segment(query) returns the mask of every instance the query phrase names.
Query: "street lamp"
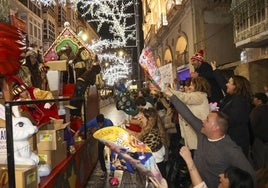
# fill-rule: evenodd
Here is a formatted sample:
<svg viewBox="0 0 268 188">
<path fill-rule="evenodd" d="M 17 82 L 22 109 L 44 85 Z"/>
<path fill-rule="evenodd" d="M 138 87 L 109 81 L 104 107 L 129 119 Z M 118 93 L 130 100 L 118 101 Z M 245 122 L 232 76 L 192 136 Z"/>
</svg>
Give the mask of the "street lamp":
<svg viewBox="0 0 268 188">
<path fill-rule="evenodd" d="M 82 39 L 86 44 L 87 42 L 89 37 L 87 32 L 84 30 L 80 30 L 77 35 L 78 37 Z"/>
</svg>

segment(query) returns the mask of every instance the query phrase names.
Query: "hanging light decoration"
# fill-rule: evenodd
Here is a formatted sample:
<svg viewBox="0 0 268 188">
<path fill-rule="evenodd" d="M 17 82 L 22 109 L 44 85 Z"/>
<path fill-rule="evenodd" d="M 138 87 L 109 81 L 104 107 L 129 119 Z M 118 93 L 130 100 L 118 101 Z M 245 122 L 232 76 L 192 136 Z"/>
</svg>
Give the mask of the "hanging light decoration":
<svg viewBox="0 0 268 188">
<path fill-rule="evenodd" d="M 110 1 L 108 0 L 30 0 L 39 4 L 41 4 L 45 6 L 56 5 L 57 3 L 60 4 L 64 4 L 66 5 L 68 3 L 72 3 L 70 4 L 76 5 L 80 2 L 86 2 L 88 4 L 98 2 Z"/>
<path fill-rule="evenodd" d="M 44 5 L 45 6 L 56 5 L 56 1 L 54 0 L 32 0 L 32 1 L 37 3 L 40 4 Z M 58 0 L 58 3 L 62 4 L 66 4 L 66 0 Z M 73 0 L 70 0 L 71 3 Z"/>
<path fill-rule="evenodd" d="M 133 17 L 133 13 L 128 13 L 124 11 L 133 5 L 133 1 L 111 0 L 30 0 L 44 6 L 49 6 L 59 4 L 63 4 L 65 5 L 69 3 L 76 8 L 79 2 L 79 6 L 83 11 L 82 16 L 90 15 L 92 18 L 86 21 L 97 23 L 97 31 L 100 31 L 104 24 L 110 24 L 108 32 L 113 35 L 113 39 L 104 39 L 92 40 L 87 46 L 93 53 L 97 54 L 101 64 L 105 62 L 110 62 L 109 66 L 105 66 L 102 71 L 103 77 L 107 85 L 112 85 L 117 82 L 123 78 L 128 78 L 128 77 L 132 70 L 130 57 L 127 57 L 118 55 L 115 53 L 110 53 L 104 52 L 108 49 L 114 49 L 123 48 L 127 45 L 127 41 L 131 40 L 135 41 L 136 35 L 135 24 L 127 24 L 127 19 Z M 111 6 L 116 4 L 120 6 Z"/>
</svg>

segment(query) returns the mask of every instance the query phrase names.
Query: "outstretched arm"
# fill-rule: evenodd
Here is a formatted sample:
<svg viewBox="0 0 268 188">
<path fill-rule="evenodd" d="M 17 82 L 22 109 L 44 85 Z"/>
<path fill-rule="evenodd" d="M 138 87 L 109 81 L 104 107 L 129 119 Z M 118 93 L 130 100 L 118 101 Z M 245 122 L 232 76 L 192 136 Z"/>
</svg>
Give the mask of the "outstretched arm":
<svg viewBox="0 0 268 188">
<path fill-rule="evenodd" d="M 169 90 L 164 91 L 164 93 L 166 96 L 170 98 L 170 100 L 178 112 L 193 128 L 198 133 L 199 133 L 202 127 L 202 121 L 196 117 L 184 103 L 178 98 Z"/>
</svg>

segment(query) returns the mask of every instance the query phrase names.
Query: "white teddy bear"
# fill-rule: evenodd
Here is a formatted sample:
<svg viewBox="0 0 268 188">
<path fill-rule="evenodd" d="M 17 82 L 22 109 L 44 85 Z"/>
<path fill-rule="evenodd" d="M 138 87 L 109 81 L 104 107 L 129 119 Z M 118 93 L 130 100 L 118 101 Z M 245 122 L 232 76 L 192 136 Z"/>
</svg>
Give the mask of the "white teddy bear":
<svg viewBox="0 0 268 188">
<path fill-rule="evenodd" d="M 39 161 L 39 157 L 34 153 L 31 151 L 30 144 L 28 140 L 29 136 L 30 137 L 38 131 L 37 127 L 33 125 L 29 119 L 25 117 L 18 117 L 12 116 L 13 134 L 14 156 L 14 158 L 15 164 L 26 165 L 38 165 Z M 39 165 L 38 168 L 38 173 L 39 177 L 46 176 L 50 174 L 51 170 L 49 166 L 47 165 Z M 5 110 L 4 106 L 0 103 L 0 119 L 1 117 L 4 121 L 5 119 Z M 7 163 L 7 159 L 6 156 L 0 156 L 0 163 Z M 18 110 L 16 106 L 12 108 L 13 113 L 17 116 L 19 115 Z M 3 158 L 5 159 L 3 162 Z"/>
</svg>

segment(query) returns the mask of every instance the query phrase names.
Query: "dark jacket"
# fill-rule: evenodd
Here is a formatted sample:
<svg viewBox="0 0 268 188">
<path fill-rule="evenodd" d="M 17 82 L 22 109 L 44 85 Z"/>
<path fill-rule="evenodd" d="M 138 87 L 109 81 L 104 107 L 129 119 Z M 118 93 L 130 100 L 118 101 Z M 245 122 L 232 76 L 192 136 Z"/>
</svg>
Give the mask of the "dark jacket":
<svg viewBox="0 0 268 188">
<path fill-rule="evenodd" d="M 235 141 L 237 145 L 241 147 L 243 151 L 246 155 L 248 154 L 250 142 L 249 123 L 249 116 L 251 107 L 250 105 L 250 101 L 246 98 L 240 95 L 234 95 L 226 94 L 226 95 L 222 100 L 219 105 L 219 110 L 224 113 L 228 116 L 229 124 L 228 134 L 229 134 L 233 141 Z M 219 70 L 215 70 L 213 73 L 215 78 L 218 83 L 222 88 L 223 91 L 226 92 L 226 84 L 227 82 Z"/>
<path fill-rule="evenodd" d="M 242 96 L 238 95 L 226 95 L 221 103 L 220 102 L 219 110 L 226 114 L 228 117 L 229 124 L 228 133 L 232 139 L 232 140 L 236 142 L 236 144 L 240 146 L 245 154 L 247 154 L 249 150 L 250 141 L 249 128 L 249 122 L 250 104 L 246 98 Z"/>
<path fill-rule="evenodd" d="M 268 143 L 268 128 L 267 124 L 268 120 L 268 104 L 262 104 L 257 106 L 251 111 L 250 116 L 251 128 L 252 126 L 253 133 L 255 137 L 260 139 L 261 140 L 265 143 Z"/>
<path fill-rule="evenodd" d="M 199 74 L 200 77 L 206 78 L 209 83 L 211 87 L 211 96 L 209 98 L 209 102 L 215 102 L 219 103 L 222 98 L 223 98 L 223 94 L 221 89 L 214 77 L 212 67 L 206 62 L 202 62 L 200 66 L 194 70 Z"/>
</svg>

